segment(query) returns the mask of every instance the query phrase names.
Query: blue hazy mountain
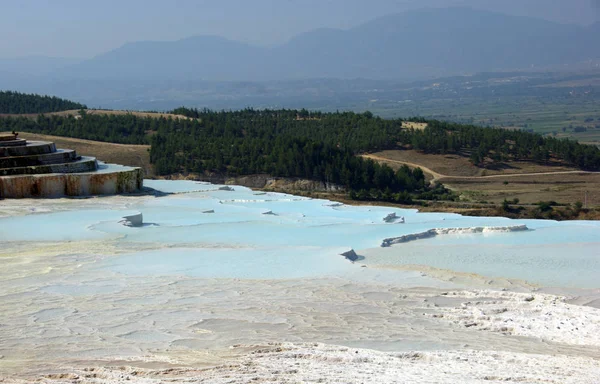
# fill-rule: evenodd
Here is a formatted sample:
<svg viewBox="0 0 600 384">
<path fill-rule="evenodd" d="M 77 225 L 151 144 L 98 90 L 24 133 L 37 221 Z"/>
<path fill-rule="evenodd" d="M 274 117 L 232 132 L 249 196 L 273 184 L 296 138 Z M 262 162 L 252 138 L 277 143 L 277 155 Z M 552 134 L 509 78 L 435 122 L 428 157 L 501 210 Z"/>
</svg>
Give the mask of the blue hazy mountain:
<svg viewBox="0 0 600 384">
<path fill-rule="evenodd" d="M 259 47 L 212 36 L 198 36 L 170 42 L 135 42 L 56 72 L 56 76 L 62 78 L 109 78 L 231 80 L 265 80 L 333 77 L 338 78 L 405 79 L 484 71 L 518 69 L 575 63 L 600 56 L 600 45 L 597 41 L 599 23 L 588 27 L 562 24 L 533 18 L 512 16 L 467 8 L 417 10 L 383 17 L 348 30 L 320 29 L 299 35 L 285 44 L 270 48 Z"/>
<path fill-rule="evenodd" d="M 197 36 L 175 41 L 160 42 L 150 41 L 128 43 L 121 47 L 57 72 L 57 76 L 65 77 L 84 78 L 154 78 L 168 79 L 173 78 L 220 78 L 252 76 L 257 69 L 249 67 L 250 62 L 255 62 L 261 55 L 261 49 L 215 36 Z"/>
<path fill-rule="evenodd" d="M 133 42 L 87 60 L 55 59 L 32 57 L 15 60 L 0 60 L 0 89 L 6 89 L 54 95 L 79 101 L 95 107 L 153 109 L 164 109 L 185 105 L 202 105 L 225 108 L 259 105 L 264 107 L 290 105 L 317 108 L 327 105 L 344 109 L 363 99 L 376 99 L 383 97 L 378 91 L 371 95 L 369 90 L 394 89 L 398 83 L 485 72 L 508 71 L 539 68 L 579 70 L 583 64 L 596 68 L 600 60 L 600 44 L 596 41 L 600 33 L 600 23 L 587 26 L 561 24 L 533 18 L 512 16 L 466 8 L 426 9 L 385 16 L 347 30 L 319 29 L 298 35 L 286 43 L 275 47 L 261 47 L 213 36 L 197 36 L 175 41 L 155 41 Z M 402 98 L 414 98 L 408 94 Z"/>
</svg>

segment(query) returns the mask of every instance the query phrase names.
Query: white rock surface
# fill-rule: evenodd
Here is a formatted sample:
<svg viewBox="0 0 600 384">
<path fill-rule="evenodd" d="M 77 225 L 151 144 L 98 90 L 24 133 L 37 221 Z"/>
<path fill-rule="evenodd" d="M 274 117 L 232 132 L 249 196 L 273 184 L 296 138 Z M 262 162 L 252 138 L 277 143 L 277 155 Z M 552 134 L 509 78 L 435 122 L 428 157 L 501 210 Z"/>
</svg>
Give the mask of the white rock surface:
<svg viewBox="0 0 600 384">
<path fill-rule="evenodd" d="M 386 353 L 368 350 L 319 344 L 297 344 L 276 344 L 232 347 L 232 353 L 238 352 L 242 355 L 216 367 L 184 368 L 173 368 L 157 370 L 142 369 L 123 366 L 116 368 L 91 368 L 76 370 L 63 369 L 57 373 L 47 375 L 41 380 L 45 383 L 68 383 L 72 382 L 101 384 L 116 383 L 183 383 L 202 382 L 220 384 L 252 383 L 456 383 L 475 384 L 522 383 L 591 384 L 600 381 L 600 360 L 589 358 L 539 355 L 518 353 L 472 351 Z M 27 380 L 7 380 L 6 383 L 25 383 Z"/>
<path fill-rule="evenodd" d="M 537 337 L 545 341 L 575 345 L 582 345 L 600 347 L 600 310 L 590 307 L 573 305 L 566 303 L 566 298 L 553 295 L 490 291 L 473 291 L 471 292 L 455 292 L 449 293 L 449 297 L 458 296 L 472 299 L 462 302 L 460 306 L 444 309 L 442 314 L 432 315 L 460 326 L 488 332 L 496 332 L 512 336 Z"/>
<path fill-rule="evenodd" d="M 207 277 L 193 273 L 207 269 L 184 265 L 192 249 L 202 251 L 201 258 L 218 251 L 257 255 L 251 252 L 257 243 L 268 252 L 276 229 L 287 226 L 293 232 L 285 241 L 320 242 L 332 228 L 342 245 L 351 244 L 369 259 L 368 250 L 357 245 L 363 234 L 378 227 L 367 223 L 365 217 L 387 232 L 395 229 L 380 220 L 394 208 L 368 208 L 353 213 L 354 208 L 324 209 L 322 201 L 269 194 L 265 200 L 245 196 L 239 186 L 234 194 L 212 190 L 211 194 L 99 198 L 77 201 L 71 199 L 2 201 L 0 215 L 11 217 L 0 229 L 6 235 L 0 253 L 0 383 L 115 383 L 204 382 L 212 383 L 283 382 L 392 383 L 599 383 L 600 335 L 600 292 L 595 288 L 585 292 L 585 300 L 566 297 L 572 293 L 545 294 L 501 276 L 494 278 L 446 270 L 404 270 L 363 268 L 337 256 L 351 248 L 331 245 L 317 262 L 306 263 L 309 258 L 298 258 L 292 266 L 319 269 L 326 260 L 333 260 L 341 274 L 286 278 L 225 277 L 221 271 Z M 162 227 L 135 232 L 114 224 L 123 216 L 138 211 L 157 217 Z M 511 227 L 479 227 L 505 224 L 501 219 L 452 221 L 452 226 L 477 227 L 445 229 L 439 233 L 472 233 L 476 231 L 509 231 Z M 594 271 L 594 237 L 590 245 L 575 241 L 561 248 L 546 243 L 543 250 L 568 249 L 564 266 L 586 247 L 592 247 L 584 268 Z M 294 249 L 289 243 L 276 245 L 269 268 Z M 408 216 L 415 233 L 442 223 L 422 227 L 420 214 Z M 282 216 L 275 220 L 256 220 L 262 211 L 274 208 Z M 558 227 L 547 238 L 573 231 L 567 224 L 547 223 Z M 371 233 L 369 247 L 394 232 Z M 543 227 L 527 221 L 534 230 L 523 237 L 543 234 Z M 255 258 L 237 259 L 247 266 L 247 273 L 257 264 Z M 285 201 L 306 204 L 287 213 Z M 515 263 L 535 273 L 534 267 L 521 264 L 527 258 L 516 258 Z M 134 265 L 131 274 L 118 268 L 126 263 Z M 248 200 L 242 207 L 226 196 Z M 155 272 L 144 271 L 145 263 L 157 265 Z M 170 232 L 167 240 L 156 239 L 164 231 Z M 58 219 L 48 220 L 48 211 L 56 212 Z M 45 230 L 48 237 L 29 238 Z M 217 208 L 218 216 L 201 214 Z M 26 238 L 15 238 L 23 232 L 20 228 L 27 228 Z M 494 287 L 523 293 L 492 291 Z M 312 246 L 304 254 L 324 248 Z M 244 241 L 230 244 L 249 232 Z M 297 221 L 303 211 L 309 219 Z M 32 232 L 36 225 L 52 224 Z M 562 276 L 566 271 L 558 264 L 556 268 Z M 147 262 L 147 255 L 160 256 Z M 395 250 L 376 248 L 382 253 Z"/>
<path fill-rule="evenodd" d="M 480 227 L 458 228 L 438 228 L 419 233 L 404 235 L 399 237 L 383 239 L 381 247 L 388 247 L 392 245 L 404 243 L 417 240 L 431 238 L 440 235 L 447 235 L 483 233 L 492 233 L 513 232 L 526 231 L 530 229 L 525 225 L 515 225 L 517 226 L 494 227 Z"/>
<path fill-rule="evenodd" d="M 120 223 L 126 226 L 131 227 L 142 227 L 143 225 L 143 215 L 140 211 L 140 213 L 134 214 L 135 215 L 124 216 Z"/>
</svg>

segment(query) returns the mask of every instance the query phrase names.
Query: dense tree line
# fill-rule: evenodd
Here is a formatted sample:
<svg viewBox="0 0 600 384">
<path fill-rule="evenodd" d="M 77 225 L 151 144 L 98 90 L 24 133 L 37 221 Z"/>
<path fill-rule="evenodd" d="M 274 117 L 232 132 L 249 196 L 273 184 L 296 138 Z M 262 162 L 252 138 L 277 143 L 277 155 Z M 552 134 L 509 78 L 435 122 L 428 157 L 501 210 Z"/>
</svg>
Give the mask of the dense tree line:
<svg viewBox="0 0 600 384">
<path fill-rule="evenodd" d="M 46 113 L 88 108 L 85 105 L 56 97 L 52 96 L 45 96 L 33 94 L 27 94 L 10 91 L 0 91 L 0 113 L 7 114 L 19 114 Z"/>
<path fill-rule="evenodd" d="M 170 112 L 171 113 L 177 115 L 179 115 L 191 118 L 199 118 L 201 113 L 203 112 L 198 109 L 196 108 L 179 107 Z M 208 112 L 205 108 L 204 112 Z"/>
<path fill-rule="evenodd" d="M 6 117 L 0 119 L 0 131 L 8 131 L 27 132 L 70 137 L 101 141 L 128 144 L 148 144 L 148 134 L 157 129 L 159 125 L 166 123 L 150 117 L 142 118 L 131 114 L 123 115 L 97 115 L 87 114 L 83 110 L 81 115 L 74 116 L 38 115 L 36 119 L 32 119 L 25 117 Z"/>
<path fill-rule="evenodd" d="M 452 198 L 451 194 L 441 186 L 428 186 L 422 171 L 403 167 L 396 171 L 356 155 L 368 151 L 412 147 L 418 150 L 434 153 L 457 153 L 470 157 L 475 164 L 480 165 L 508 160 L 522 160 L 542 162 L 561 161 L 592 170 L 600 169 L 600 152 L 598 148 L 566 140 L 560 140 L 526 132 L 484 128 L 436 121 L 422 121 L 429 124 L 425 129 L 403 129 L 401 120 L 385 120 L 374 116 L 368 112 L 359 114 L 350 112 L 326 113 L 291 110 L 266 110 L 216 111 L 180 108 L 173 112 L 192 118 L 147 118 L 130 115 L 86 115 L 65 117 L 40 115 L 35 119 L 20 118 L 0 118 L 0 131 L 26 131 L 121 143 L 140 144 L 151 144 L 150 159 L 159 175 L 182 173 L 241 175 L 263 173 L 275 176 L 304 178 L 346 186 L 352 198 L 407 202 L 415 198 L 431 200 Z"/>
<path fill-rule="evenodd" d="M 167 174 L 177 172 L 211 172 L 241 175 L 264 173 L 276 176 L 306 178 L 344 186 L 352 192 L 351 197 L 358 199 L 372 199 L 405 202 L 432 191 L 427 184 L 422 171 L 404 167 L 395 172 L 387 166 L 357 157 L 357 153 L 365 149 L 377 150 L 394 147 L 401 123 L 397 121 L 382 120 L 369 113 L 363 114 L 348 113 L 326 114 L 292 110 L 258 111 L 250 109 L 234 112 L 217 112 L 180 109 L 172 112 L 192 117 L 197 120 L 176 120 L 174 130 L 159 131 L 151 137 L 151 160 L 158 174 Z M 435 198 L 448 193 L 444 190 L 435 190 Z"/>
<path fill-rule="evenodd" d="M 575 141 L 550 137 L 545 137 L 539 134 L 518 130 L 509 130 L 497 128 L 485 128 L 433 120 L 429 121 L 421 120 L 429 125 L 423 130 L 403 130 L 399 140 L 410 145 L 415 149 L 431 153 L 457 153 L 468 154 L 475 165 L 483 165 L 487 163 L 498 163 L 510 160 L 532 161 L 538 163 L 547 163 L 551 161 L 560 161 L 588 170 L 600 170 L 600 149 L 595 146 L 581 144 Z"/>
<path fill-rule="evenodd" d="M 280 136 L 313 140 L 356 152 L 390 149 L 395 147 L 400 136 L 402 122 L 398 120 L 387 120 L 375 117 L 369 111 L 361 114 L 350 112 L 327 113 L 291 110 L 261 110 L 247 109 L 239 111 L 226 111 L 216 112 L 208 110 L 187 109 L 182 107 L 170 112 L 196 118 L 199 124 L 209 130 L 212 136 L 226 135 L 225 136 L 274 138 Z"/>
<path fill-rule="evenodd" d="M 258 137 L 248 138 L 203 138 L 194 142 L 188 142 L 184 136 L 179 140 L 172 136 L 154 135 L 151 140 L 151 161 L 155 166 L 155 171 L 160 174 L 167 174 L 184 171 L 202 173 L 209 172 L 224 173 L 230 175 L 269 174 L 273 176 L 305 178 L 343 186 L 353 192 L 352 197 L 365 200 L 373 199 L 401 202 L 409 202 L 413 197 L 430 192 L 422 170 L 403 167 L 395 172 L 389 167 L 356 156 L 352 151 L 340 149 L 334 146 L 309 140 L 286 137 L 278 137 L 272 140 Z M 448 191 L 438 191 L 444 193 Z"/>
<path fill-rule="evenodd" d="M 247 109 L 235 112 L 192 111 L 193 119 L 141 118 L 133 115 L 115 116 L 84 114 L 80 117 L 38 116 L 35 120 L 22 117 L 0 119 L 0 130 L 25 131 L 122 143 L 141 144 L 150 142 L 151 146 L 151 160 L 158 175 L 190 172 L 235 175 L 266 173 L 274 176 L 306 178 L 344 186 L 353 192 L 352 197 L 359 199 L 373 199 L 406 202 L 422 196 L 439 198 L 448 191 L 429 188 L 422 171 L 404 167 L 395 172 L 391 168 L 356 156 L 360 151 L 394 148 L 402 122 L 376 118 L 370 113 L 361 114 L 349 113 L 326 114 L 292 110 L 262 111 Z"/>
</svg>

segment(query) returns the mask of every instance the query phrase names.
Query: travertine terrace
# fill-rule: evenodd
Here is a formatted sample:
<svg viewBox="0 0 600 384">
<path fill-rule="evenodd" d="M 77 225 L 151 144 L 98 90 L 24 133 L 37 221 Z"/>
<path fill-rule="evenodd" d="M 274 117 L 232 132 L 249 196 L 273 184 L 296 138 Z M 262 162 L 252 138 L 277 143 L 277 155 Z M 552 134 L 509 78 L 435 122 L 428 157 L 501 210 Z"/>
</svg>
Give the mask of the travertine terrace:
<svg viewBox="0 0 600 384">
<path fill-rule="evenodd" d="M 139 168 L 100 164 L 92 157 L 79 156 L 74 150 L 64 149 L 56 149 L 55 143 L 42 141 L 29 141 L 18 138 L 18 134 L 12 133 L 2 133 L 0 137 L 0 198 L 22 198 L 103 195 L 122 193 L 131 193 L 140 191 L 143 184 L 143 171 Z"/>
</svg>

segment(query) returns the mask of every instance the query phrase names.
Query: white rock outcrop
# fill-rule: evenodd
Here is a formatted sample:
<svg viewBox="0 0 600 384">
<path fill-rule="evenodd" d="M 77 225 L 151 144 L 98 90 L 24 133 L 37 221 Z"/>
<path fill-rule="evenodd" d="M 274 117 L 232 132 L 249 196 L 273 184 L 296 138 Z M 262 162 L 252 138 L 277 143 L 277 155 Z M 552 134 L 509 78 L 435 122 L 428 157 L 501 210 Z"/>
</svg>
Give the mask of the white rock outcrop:
<svg viewBox="0 0 600 384">
<path fill-rule="evenodd" d="M 405 218 L 397 215 L 395 212 L 393 212 L 384 217 L 383 221 L 387 223 L 394 223 L 396 222 L 401 223 L 405 223 Z"/>
<path fill-rule="evenodd" d="M 404 235 L 399 237 L 383 239 L 381 247 L 388 247 L 395 244 L 399 244 L 422 239 L 432 238 L 438 235 L 457 234 L 491 233 L 526 231 L 530 229 L 525 225 L 515 225 L 517 226 L 495 227 L 480 227 L 458 228 L 444 228 L 432 229 L 424 232 L 413 234 Z"/>
<path fill-rule="evenodd" d="M 140 213 L 134 214 L 135 215 L 124 216 L 122 220 L 119 223 L 129 227 L 142 227 L 143 225 L 143 215 L 140 211 Z"/>
</svg>

